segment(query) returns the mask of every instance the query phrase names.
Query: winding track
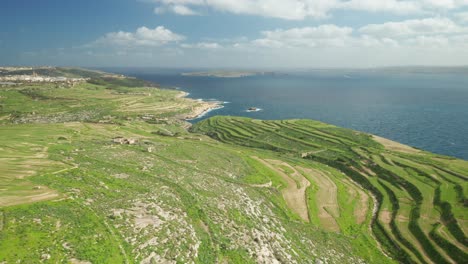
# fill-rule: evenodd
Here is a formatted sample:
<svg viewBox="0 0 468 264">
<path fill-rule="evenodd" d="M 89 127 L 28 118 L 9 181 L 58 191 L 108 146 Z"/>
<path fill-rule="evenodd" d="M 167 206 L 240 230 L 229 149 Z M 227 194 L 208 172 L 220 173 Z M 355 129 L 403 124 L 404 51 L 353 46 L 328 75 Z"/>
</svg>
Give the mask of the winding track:
<svg viewBox="0 0 468 264">
<path fill-rule="evenodd" d="M 308 213 L 308 209 L 306 199 L 306 195 L 305 190 L 310 186 L 310 182 L 301 174 L 296 170 L 288 164 L 282 161 L 274 160 L 262 159 L 254 156 L 253 158 L 260 162 L 264 165 L 270 169 L 274 171 L 284 179 L 287 183 L 286 188 L 282 189 L 282 193 L 285 200 L 288 206 L 293 211 L 299 215 L 304 221 L 308 222 L 310 221 Z M 275 165 L 281 165 L 286 166 L 294 171 L 292 174 L 288 175 L 282 170 L 276 167 Z"/>
</svg>

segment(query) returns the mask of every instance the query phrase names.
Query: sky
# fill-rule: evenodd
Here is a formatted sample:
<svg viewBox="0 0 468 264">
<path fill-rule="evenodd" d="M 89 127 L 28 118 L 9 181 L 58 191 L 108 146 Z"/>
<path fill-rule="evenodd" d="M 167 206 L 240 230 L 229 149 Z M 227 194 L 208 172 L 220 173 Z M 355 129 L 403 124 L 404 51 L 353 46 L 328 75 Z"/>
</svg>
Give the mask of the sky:
<svg viewBox="0 0 468 264">
<path fill-rule="evenodd" d="M 468 0 L 78 0 L 0 0 L 0 65 L 41 65 L 103 67 L 224 68 L 361 68 L 387 66 L 426 65 L 446 66 L 468 65 Z"/>
</svg>

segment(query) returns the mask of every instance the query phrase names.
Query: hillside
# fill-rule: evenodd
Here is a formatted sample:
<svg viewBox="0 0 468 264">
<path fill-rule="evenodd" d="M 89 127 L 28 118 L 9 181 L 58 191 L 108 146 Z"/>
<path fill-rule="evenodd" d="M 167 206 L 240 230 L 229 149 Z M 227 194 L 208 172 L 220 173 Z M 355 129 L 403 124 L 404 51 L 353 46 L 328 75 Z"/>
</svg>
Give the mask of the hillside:
<svg viewBox="0 0 468 264">
<path fill-rule="evenodd" d="M 184 121 L 215 105 L 185 98 L 180 91 L 162 89 L 141 80 L 99 72 L 64 68 L 39 72 L 44 75 L 91 78 L 87 81 L 71 85 L 58 83 L 26 83 L 0 86 L 0 263 L 318 263 L 463 263 L 467 258 L 467 214 L 468 162 L 423 151 L 370 135 L 310 120 L 265 121 L 233 117 L 214 117 L 198 123 L 188 130 L 189 124 Z"/>
<path fill-rule="evenodd" d="M 345 234 L 351 235 L 362 232 L 374 236 L 385 249 L 400 262 L 445 263 L 463 263 L 468 257 L 466 249 L 468 240 L 465 235 L 467 229 L 466 220 L 468 215 L 466 193 L 468 174 L 468 162 L 432 154 L 403 145 L 386 139 L 309 120 L 265 121 L 242 118 L 216 117 L 200 122 L 194 127 L 192 131 L 204 133 L 222 142 L 254 148 L 269 150 L 282 156 L 282 160 L 290 160 L 297 165 L 305 163 L 313 168 L 315 175 L 309 175 L 308 179 L 314 188 L 309 189 L 307 206 L 310 219 L 314 219 L 317 226 L 334 231 L 339 230 Z M 359 216 L 373 210 L 377 210 L 370 220 L 370 230 L 356 228 L 365 226 Z M 310 169 L 301 172 L 306 174 Z"/>
</svg>

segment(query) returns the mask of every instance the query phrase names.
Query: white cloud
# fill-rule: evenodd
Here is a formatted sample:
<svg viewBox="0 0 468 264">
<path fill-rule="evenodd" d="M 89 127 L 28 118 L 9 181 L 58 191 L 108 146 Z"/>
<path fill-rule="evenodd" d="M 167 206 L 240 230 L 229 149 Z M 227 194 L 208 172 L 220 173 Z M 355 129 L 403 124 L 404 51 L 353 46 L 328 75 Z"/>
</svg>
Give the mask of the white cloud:
<svg viewBox="0 0 468 264">
<path fill-rule="evenodd" d="M 455 16 L 460 23 L 468 24 L 468 12 L 459 12 L 461 13 L 456 13 Z"/>
<path fill-rule="evenodd" d="M 172 7 L 174 8 L 173 9 L 174 13 L 181 15 L 196 15 L 199 14 L 186 6 L 182 5 L 176 5 Z"/>
<path fill-rule="evenodd" d="M 292 20 L 301 20 L 308 17 L 317 18 L 327 18 L 334 10 L 352 10 L 370 12 L 381 12 L 395 14 L 412 14 L 437 13 L 441 10 L 455 10 L 468 5 L 468 0 L 151 0 L 161 6 L 154 11 L 158 13 L 165 12 L 171 12 L 182 15 L 199 14 L 196 10 L 202 7 L 208 7 L 214 10 L 238 14 L 256 15 L 261 16 Z"/>
<path fill-rule="evenodd" d="M 340 2 L 339 6 L 341 9 L 345 9 L 358 10 L 372 12 L 385 12 L 399 14 L 422 13 L 423 8 L 418 1 L 409 1 L 387 0 L 349 0 L 351 1 Z"/>
<path fill-rule="evenodd" d="M 408 20 L 397 22 L 388 22 L 381 24 L 372 24 L 361 27 L 359 30 L 360 33 L 370 35 L 384 37 L 402 37 L 407 36 L 418 35 L 449 34 L 458 33 L 466 30 L 456 24 L 452 20 L 445 18 L 427 18 L 425 19 L 416 19 Z"/>
<path fill-rule="evenodd" d="M 159 14 L 161 14 L 169 12 L 184 16 L 197 15 L 199 15 L 199 13 L 197 12 L 185 5 L 175 4 L 177 5 L 173 5 L 161 6 L 154 9 L 154 13 Z"/>
<path fill-rule="evenodd" d="M 132 32 L 121 31 L 108 33 L 86 47 L 87 56 L 98 58 L 100 56 L 111 61 L 114 56 L 123 63 L 130 62 L 134 65 L 145 65 L 184 66 L 188 65 L 197 66 L 249 66 L 256 67 L 281 65 L 286 67 L 329 66 L 341 67 L 345 66 L 423 64 L 462 64 L 468 62 L 468 25 L 462 23 L 464 18 L 468 17 L 468 12 L 452 12 L 445 17 L 435 15 L 429 18 L 411 19 L 367 25 L 357 28 L 325 23 L 317 26 L 270 29 L 259 32 L 255 37 L 209 38 L 212 36 L 199 36 L 193 41 L 162 26 L 154 28 L 141 27 Z M 187 7 L 195 13 L 206 8 L 206 3 L 225 3 L 225 0 L 158 0 L 162 9 L 154 12 L 184 13 L 180 10 L 168 9 L 177 6 Z M 370 12 L 381 12 L 383 4 L 379 6 L 363 0 L 348 0 L 346 8 L 366 9 Z M 274 13 L 266 7 L 255 11 L 244 11 L 242 5 L 246 2 L 258 2 L 244 0 L 232 1 L 230 8 L 218 9 L 228 12 L 248 13 L 253 14 L 259 10 L 265 11 L 264 15 Z M 287 14 L 288 19 L 298 19 L 309 16 L 299 4 L 299 11 Z M 387 3 L 386 10 L 394 8 L 392 12 L 410 12 L 411 8 L 399 6 L 399 11 L 391 4 L 394 0 L 381 0 Z M 283 16 L 281 8 L 275 7 L 278 16 Z M 303 2 L 307 0 L 288 1 L 291 2 Z M 327 3 L 343 2 L 331 0 Z M 322 1 L 316 1 L 318 6 Z M 326 11 L 321 15 L 328 15 Z M 162 64 L 163 60 L 168 65 Z M 276 0 L 264 0 L 268 2 Z M 328 10 L 324 8 L 316 10 Z"/>
<path fill-rule="evenodd" d="M 334 9 L 340 0 L 155 0 L 152 2 L 156 2 L 160 4 L 164 7 L 175 5 L 181 5 L 193 7 L 209 7 L 215 10 L 237 14 L 257 15 L 267 17 L 272 17 L 291 20 L 300 20 L 307 17 L 322 18 L 326 17 L 329 10 Z"/>
<path fill-rule="evenodd" d="M 426 48 L 443 47 L 449 45 L 449 40 L 447 37 L 443 36 L 416 36 L 418 37 L 411 38 L 405 41 L 407 45 L 413 46 L 417 46 Z"/>
<path fill-rule="evenodd" d="M 271 48 L 279 48 L 284 47 L 286 43 L 285 43 L 281 41 L 269 39 L 264 38 L 262 39 L 257 39 L 252 42 L 255 46 Z M 235 46 L 238 47 L 242 44 L 236 43 Z"/>
<path fill-rule="evenodd" d="M 279 29 L 272 31 L 264 31 L 261 33 L 263 38 L 257 39 L 252 42 L 256 45 L 267 47 L 296 47 L 301 46 L 305 47 L 326 46 L 343 46 L 353 31 L 353 29 L 348 27 L 339 27 L 335 25 L 322 25 L 317 27 L 312 27 L 294 28 L 286 30 Z"/>
<path fill-rule="evenodd" d="M 399 47 L 399 45 L 398 41 L 395 40 L 390 38 L 383 38 L 380 40 L 383 46 L 397 48 L 395 47 Z"/>
<path fill-rule="evenodd" d="M 465 53 L 467 53 L 468 53 L 468 52 L 466 52 L 466 48 L 468 48 L 468 34 L 461 34 L 463 35 L 458 35 L 450 37 L 451 44 L 452 42 L 454 46 L 460 46 L 465 47 Z"/>
<path fill-rule="evenodd" d="M 446 9 L 447 10 L 460 8 L 468 5 L 468 1 L 466 0 L 421 0 L 422 4 L 432 8 L 442 9 Z"/>
<path fill-rule="evenodd" d="M 329 7 L 330 9 L 336 0 L 331 0 L 325 1 L 321 0 L 317 1 L 291 0 L 215 0 L 205 0 L 205 5 L 217 10 L 238 14 L 256 15 L 268 17 L 272 17 L 291 20 L 300 20 L 310 16 L 319 18 L 326 17 Z"/>
<path fill-rule="evenodd" d="M 367 35 L 363 35 L 359 37 L 357 37 L 352 39 L 350 46 L 370 48 L 368 47 L 376 47 L 395 48 L 400 47 L 400 43 L 397 40 L 389 38 L 378 38 L 371 36 Z"/>
<path fill-rule="evenodd" d="M 201 42 L 200 43 L 192 44 L 188 44 L 186 43 L 179 45 L 183 48 L 192 48 L 209 49 L 218 49 L 223 47 L 219 44 L 215 42 Z"/>
<path fill-rule="evenodd" d="M 171 42 L 176 42 L 184 40 L 186 38 L 184 36 L 174 33 L 168 29 L 162 26 L 159 26 L 153 29 L 148 28 L 143 26 L 137 29 L 135 33 L 121 31 L 108 33 L 94 42 L 93 45 L 104 46 L 113 46 L 136 47 L 144 46 L 149 47 L 154 47 L 163 45 L 167 44 Z"/>
<path fill-rule="evenodd" d="M 217 43 L 213 43 L 201 42 L 203 43 L 198 43 L 197 46 L 201 48 L 210 49 L 217 49 L 222 47 Z"/>
<path fill-rule="evenodd" d="M 272 31 L 263 31 L 261 34 L 268 38 L 279 39 L 289 39 L 291 40 L 308 38 L 306 39 L 312 39 L 333 38 L 347 36 L 352 33 L 353 29 L 348 27 L 339 27 L 335 25 L 321 25 L 317 27 L 311 27 L 295 28 L 284 30 L 279 29 Z"/>
<path fill-rule="evenodd" d="M 389 22 L 381 24 L 373 24 L 362 27 L 356 31 L 348 27 L 342 27 L 330 24 L 313 27 L 282 29 L 261 32 L 261 37 L 250 42 L 251 46 L 274 49 L 285 48 L 303 49 L 312 48 L 319 50 L 325 48 L 330 50 L 333 49 L 352 48 L 357 50 L 364 48 L 385 48 L 398 49 L 414 47 L 435 48 L 457 46 L 461 46 L 468 35 L 468 27 L 463 27 L 446 18 L 428 18 L 424 19 L 407 20 L 399 22 Z M 238 47 L 245 47 L 245 44 Z"/>
</svg>

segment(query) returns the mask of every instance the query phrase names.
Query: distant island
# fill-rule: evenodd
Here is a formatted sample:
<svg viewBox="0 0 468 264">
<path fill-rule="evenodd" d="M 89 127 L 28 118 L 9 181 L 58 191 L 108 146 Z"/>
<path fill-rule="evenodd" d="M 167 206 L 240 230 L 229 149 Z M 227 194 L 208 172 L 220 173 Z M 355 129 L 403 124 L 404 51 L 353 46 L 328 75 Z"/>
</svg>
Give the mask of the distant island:
<svg viewBox="0 0 468 264">
<path fill-rule="evenodd" d="M 272 76 L 273 75 L 283 75 L 281 74 L 276 72 L 258 71 L 200 71 L 196 72 L 189 72 L 183 73 L 180 75 L 185 76 L 207 77 L 229 78 L 237 78 L 253 76 L 266 75 Z"/>
</svg>

